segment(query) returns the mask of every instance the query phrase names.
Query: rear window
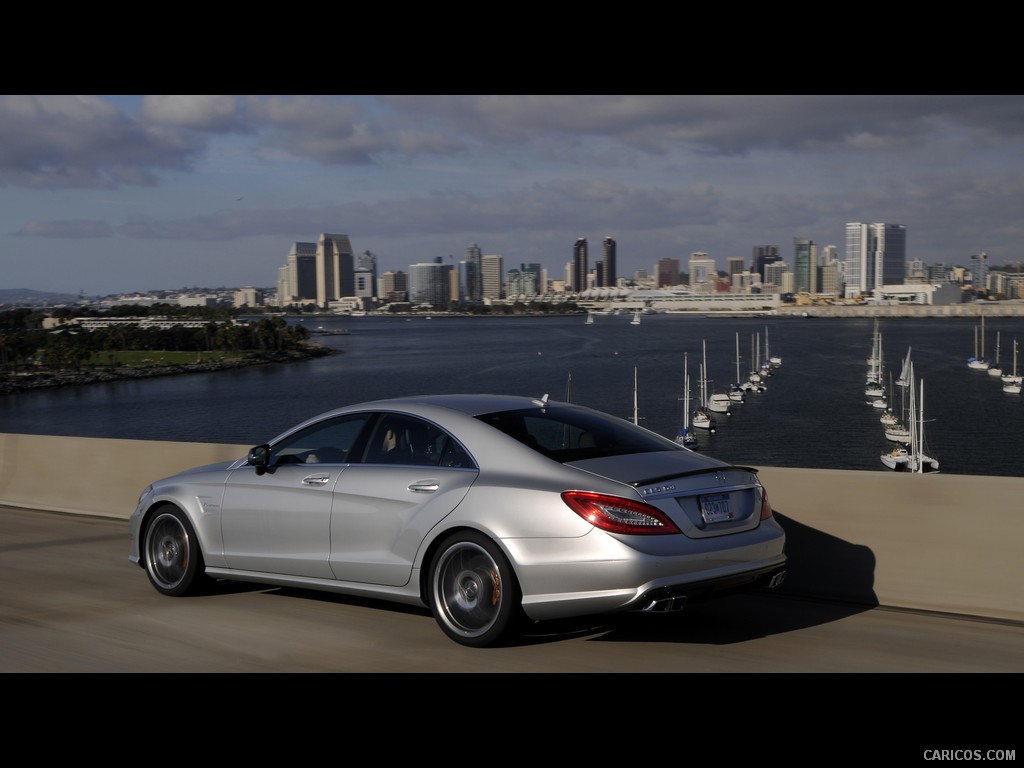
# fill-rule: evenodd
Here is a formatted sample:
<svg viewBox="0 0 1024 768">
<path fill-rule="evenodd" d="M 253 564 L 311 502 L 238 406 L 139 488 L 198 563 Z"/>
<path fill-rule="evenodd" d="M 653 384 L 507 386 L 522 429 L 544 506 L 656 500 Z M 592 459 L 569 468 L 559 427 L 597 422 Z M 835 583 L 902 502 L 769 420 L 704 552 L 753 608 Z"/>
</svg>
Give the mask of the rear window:
<svg viewBox="0 0 1024 768">
<path fill-rule="evenodd" d="M 552 405 L 547 407 L 498 412 L 477 416 L 478 419 L 545 455 L 562 463 L 609 456 L 670 450 L 685 450 L 673 441 L 638 427 L 627 421 L 586 409 Z"/>
</svg>

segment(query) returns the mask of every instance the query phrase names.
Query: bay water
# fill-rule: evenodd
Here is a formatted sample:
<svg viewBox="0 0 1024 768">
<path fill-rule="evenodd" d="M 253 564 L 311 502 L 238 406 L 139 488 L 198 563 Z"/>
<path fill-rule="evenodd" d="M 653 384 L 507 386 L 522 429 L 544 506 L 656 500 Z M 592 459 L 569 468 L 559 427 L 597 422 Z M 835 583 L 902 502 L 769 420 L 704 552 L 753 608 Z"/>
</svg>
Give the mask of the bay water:
<svg viewBox="0 0 1024 768">
<path fill-rule="evenodd" d="M 885 438 L 879 410 L 863 395 L 876 322 L 871 318 L 712 317 L 677 314 L 645 314 L 638 325 L 625 315 L 598 315 L 590 325 L 581 317 L 511 317 L 390 316 L 288 318 L 288 322 L 348 333 L 314 337 L 337 354 L 298 363 L 0 394 L 0 432 L 128 439 L 254 444 L 267 441 L 298 422 L 332 408 L 371 399 L 430 393 L 502 393 L 571 400 L 630 420 L 670 438 L 683 425 L 684 363 L 689 372 L 691 405 L 699 398 L 701 367 L 705 360 L 709 391 L 726 391 L 737 379 L 737 341 L 741 381 L 767 350 L 782 357 L 782 365 L 764 381 L 765 391 L 746 393 L 744 403 L 733 403 L 730 415 L 718 414 L 715 433 L 698 431 L 700 451 L 737 464 L 764 466 L 888 471 L 879 456 L 896 445 Z M 879 323 L 887 382 L 898 377 L 908 349 L 924 393 L 925 438 L 929 454 L 939 460 L 943 474 L 1024 476 L 1024 396 L 1004 393 L 1000 378 L 966 366 L 975 349 L 976 321 L 962 318 L 880 318 Z M 994 361 L 998 336 L 1001 368 L 1011 371 L 1014 339 L 1024 347 L 1024 317 L 987 318 L 984 343 L 986 357 Z M 894 387 L 890 407 L 900 409 L 900 387 Z M 1024 359 L 1018 358 L 1018 373 L 1024 373 Z"/>
</svg>

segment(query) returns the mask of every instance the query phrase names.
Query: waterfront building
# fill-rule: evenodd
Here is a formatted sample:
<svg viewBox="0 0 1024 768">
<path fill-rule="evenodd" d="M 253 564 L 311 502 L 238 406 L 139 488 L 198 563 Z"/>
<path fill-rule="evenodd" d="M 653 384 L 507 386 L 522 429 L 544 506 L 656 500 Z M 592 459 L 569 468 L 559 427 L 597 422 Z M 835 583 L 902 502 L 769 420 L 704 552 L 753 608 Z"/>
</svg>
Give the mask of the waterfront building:
<svg viewBox="0 0 1024 768">
<path fill-rule="evenodd" d="M 485 301 L 504 298 L 505 294 L 503 290 L 503 257 L 499 255 L 485 255 L 481 259 L 482 297 Z"/>
<path fill-rule="evenodd" d="M 783 260 L 782 259 L 777 245 L 759 245 L 753 247 L 753 254 L 751 270 L 758 273 L 762 282 L 767 282 L 765 278 L 765 265 L 776 262 Z"/>
<path fill-rule="evenodd" d="M 792 292 L 792 287 L 794 283 L 791 273 L 789 271 L 789 265 L 784 261 L 779 260 L 766 263 L 763 267 L 764 273 L 762 284 L 762 291 L 766 293 L 777 293 Z M 785 290 L 788 284 L 790 290 Z"/>
<path fill-rule="evenodd" d="M 737 277 L 742 275 L 746 272 L 744 258 L 734 256 L 726 258 L 726 270 L 734 291 L 738 284 L 742 285 L 744 281 Z M 749 284 L 749 278 L 745 281 Z"/>
<path fill-rule="evenodd" d="M 572 269 L 571 284 L 572 282 L 572 290 L 576 292 L 581 292 L 587 289 L 588 285 L 588 274 L 589 268 L 588 264 L 587 243 L 587 239 L 581 236 L 576 241 L 573 246 Z"/>
<path fill-rule="evenodd" d="M 475 243 L 471 243 L 467 250 L 466 260 L 460 264 L 460 299 L 474 303 L 480 303 L 483 299 L 482 256 L 482 249 Z"/>
<path fill-rule="evenodd" d="M 354 295 L 369 299 L 374 304 L 378 296 L 377 288 L 378 284 L 377 263 L 377 256 L 367 249 L 357 259 L 355 265 L 354 286 Z M 365 288 L 361 291 L 359 274 L 362 273 Z"/>
<path fill-rule="evenodd" d="M 616 254 L 616 241 L 610 236 L 606 236 L 603 241 L 603 259 L 597 263 L 596 283 L 597 287 L 612 287 L 616 285 L 617 279 Z"/>
<path fill-rule="evenodd" d="M 233 304 L 236 308 L 245 306 L 250 307 L 258 307 L 264 305 L 264 293 L 262 289 L 257 288 L 250 286 L 246 286 L 234 292 L 233 297 Z"/>
<path fill-rule="evenodd" d="M 360 308 L 366 310 L 372 309 L 376 303 L 376 282 L 373 271 L 364 267 L 357 266 L 354 271 L 354 297 L 359 299 L 361 306 Z"/>
<path fill-rule="evenodd" d="M 316 262 L 317 244 L 312 242 L 293 242 L 285 263 L 278 271 L 277 290 L 277 306 L 285 306 L 289 304 L 316 302 Z"/>
<path fill-rule="evenodd" d="M 319 236 L 316 252 L 316 303 L 325 309 L 329 302 L 354 294 L 354 257 L 349 237 L 343 234 L 332 234 L 324 233 Z"/>
<path fill-rule="evenodd" d="M 854 298 L 871 294 L 884 286 L 902 284 L 905 278 L 906 268 L 906 228 L 900 224 L 851 222 L 846 224 L 845 277 L 845 298 Z"/>
<path fill-rule="evenodd" d="M 794 292 L 813 294 L 818 293 L 817 276 L 817 251 L 814 242 L 806 239 L 794 238 L 794 267 L 793 271 L 794 277 Z"/>
<path fill-rule="evenodd" d="M 520 299 L 528 301 L 538 295 L 537 285 L 538 281 L 537 273 L 527 269 L 527 265 L 522 265 L 522 269 L 512 269 L 508 271 L 506 278 L 506 287 L 505 294 L 510 299 Z"/>
<path fill-rule="evenodd" d="M 387 302 L 403 302 L 408 300 L 408 274 L 400 270 L 384 272 L 381 278 L 381 286 L 378 294 Z"/>
<path fill-rule="evenodd" d="M 680 282 L 680 263 L 679 259 L 669 258 L 662 258 L 655 265 L 654 270 L 656 277 L 655 283 L 657 288 L 661 288 L 665 287 L 678 285 Z"/>
<path fill-rule="evenodd" d="M 984 251 L 970 257 L 969 261 L 971 265 L 972 281 L 976 290 L 988 290 L 988 276 L 987 255 Z"/>
<path fill-rule="evenodd" d="M 689 267 L 690 289 L 694 292 L 715 292 L 717 284 L 717 272 L 715 262 L 706 252 L 694 252 L 690 254 Z"/>
<path fill-rule="evenodd" d="M 438 258 L 431 262 L 426 262 L 410 265 L 409 280 L 409 301 L 414 305 L 428 305 L 437 310 L 447 310 L 452 298 L 450 276 L 453 269 L 452 265 L 445 264 Z"/>
</svg>

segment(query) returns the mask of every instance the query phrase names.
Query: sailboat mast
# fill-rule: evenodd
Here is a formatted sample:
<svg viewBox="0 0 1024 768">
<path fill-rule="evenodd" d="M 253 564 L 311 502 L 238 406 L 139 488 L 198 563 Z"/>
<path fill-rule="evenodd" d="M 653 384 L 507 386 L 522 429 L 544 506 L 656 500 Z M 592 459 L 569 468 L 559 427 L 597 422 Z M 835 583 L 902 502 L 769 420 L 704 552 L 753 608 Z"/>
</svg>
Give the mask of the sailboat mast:
<svg viewBox="0 0 1024 768">
<path fill-rule="evenodd" d="M 737 331 L 736 336 L 736 379 L 737 383 L 741 382 L 740 356 L 739 335 Z"/>
<path fill-rule="evenodd" d="M 684 353 L 684 433 L 689 431 L 690 421 L 690 396 L 688 372 L 688 353 Z"/>
<path fill-rule="evenodd" d="M 637 383 L 637 367 L 634 365 L 634 378 L 633 401 L 633 422 L 636 426 L 639 424 L 638 413 Z"/>
</svg>

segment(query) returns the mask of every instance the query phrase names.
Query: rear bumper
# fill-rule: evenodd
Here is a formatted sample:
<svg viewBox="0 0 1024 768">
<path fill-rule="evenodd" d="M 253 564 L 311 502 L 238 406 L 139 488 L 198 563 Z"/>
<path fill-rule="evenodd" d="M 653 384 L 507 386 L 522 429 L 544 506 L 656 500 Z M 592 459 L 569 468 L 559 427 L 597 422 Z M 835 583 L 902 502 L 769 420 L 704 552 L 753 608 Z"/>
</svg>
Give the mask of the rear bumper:
<svg viewBox="0 0 1024 768">
<path fill-rule="evenodd" d="M 741 592 L 764 588 L 772 589 L 783 582 L 786 572 L 786 562 L 759 570 L 721 578 L 672 586 L 661 587 L 644 593 L 627 610 L 631 612 L 650 613 L 667 613 L 681 611 L 689 602 L 700 602 Z"/>
</svg>

